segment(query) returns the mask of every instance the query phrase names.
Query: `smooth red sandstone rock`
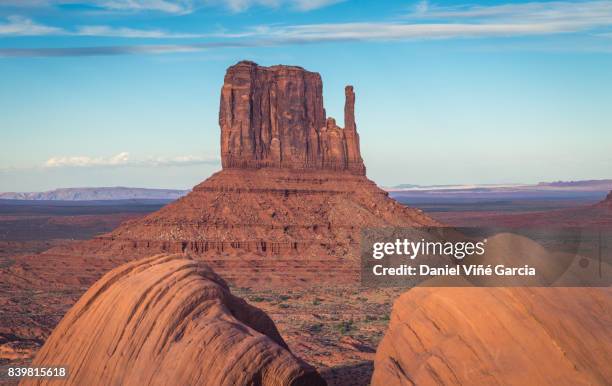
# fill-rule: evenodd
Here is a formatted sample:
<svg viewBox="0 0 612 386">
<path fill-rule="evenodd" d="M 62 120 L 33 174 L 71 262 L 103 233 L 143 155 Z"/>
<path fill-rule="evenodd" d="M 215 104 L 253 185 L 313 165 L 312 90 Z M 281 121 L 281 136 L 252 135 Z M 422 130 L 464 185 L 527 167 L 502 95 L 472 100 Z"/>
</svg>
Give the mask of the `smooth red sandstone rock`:
<svg viewBox="0 0 612 386">
<path fill-rule="evenodd" d="M 60 383 L 67 385 L 206 385 L 212 386 L 255 385 L 283 386 L 287 385 L 322 386 L 326 383 L 311 366 L 292 355 L 270 318 L 263 312 L 231 294 L 225 282 L 206 265 L 180 255 L 160 255 L 128 263 L 109 272 L 89 289 L 64 317 L 37 355 L 32 365 L 47 367 L 62 365 L 69 367 L 69 377 Z M 20 385 L 54 384 L 58 381 L 47 378 L 25 378 Z"/>
<path fill-rule="evenodd" d="M 264 67 L 252 62 L 242 61 L 228 69 L 221 92 L 219 123 L 221 127 L 221 155 L 223 168 L 253 168 L 270 167 L 296 169 L 320 169 L 347 170 L 357 174 L 366 174 L 360 153 L 358 136 L 355 125 L 354 112 L 355 96 L 351 85 L 346 87 L 345 129 L 338 127 L 332 117 L 327 119 L 323 105 L 322 82 L 320 75 L 295 66 L 281 66 Z"/>
<path fill-rule="evenodd" d="M 414 288 L 396 300 L 387 331 L 377 350 L 372 386 L 425 385 L 575 385 L 579 384 L 606 385 L 612 377 L 612 368 L 608 365 L 612 359 L 612 320 L 609 312 L 612 307 L 612 297 L 609 288 Z"/>
</svg>

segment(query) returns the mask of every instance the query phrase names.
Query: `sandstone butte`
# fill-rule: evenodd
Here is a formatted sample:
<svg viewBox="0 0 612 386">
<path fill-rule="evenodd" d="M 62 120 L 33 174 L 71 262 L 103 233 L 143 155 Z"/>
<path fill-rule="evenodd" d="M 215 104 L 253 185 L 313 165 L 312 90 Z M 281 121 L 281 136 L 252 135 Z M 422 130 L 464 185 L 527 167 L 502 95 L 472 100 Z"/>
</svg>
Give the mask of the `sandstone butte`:
<svg viewBox="0 0 612 386">
<path fill-rule="evenodd" d="M 69 377 L 63 380 L 24 378 L 20 385 L 66 384 L 73 385 L 204 385 L 216 386 L 251 385 L 273 386 L 298 385 L 310 386 L 325 385 L 325 382 L 313 368 L 291 354 L 272 321 L 265 313 L 231 294 L 225 282 L 202 262 L 180 255 L 159 255 L 127 263 L 109 272 L 89 289 L 71 309 L 55 329 L 38 354 L 32 365 L 46 367 L 61 365 L 68 367 Z"/>
<path fill-rule="evenodd" d="M 158 253 L 189 253 L 208 262 L 215 271 L 230 282 L 241 285 L 264 283 L 284 286 L 311 280 L 355 283 L 358 279 L 358 254 L 361 229 L 367 227 L 433 225 L 437 223 L 419 210 L 402 206 L 366 177 L 354 115 L 355 95 L 352 85 L 345 89 L 344 128 L 338 127 L 333 118 L 327 117 L 323 104 L 321 75 L 295 66 L 264 67 L 248 61 L 242 61 L 228 68 L 221 91 L 219 121 L 221 132 L 221 151 L 222 169 L 195 187 L 190 194 L 145 217 L 124 223 L 111 233 L 68 247 L 54 248 L 46 253 L 58 260 L 64 256 L 105 257 L 115 259 L 113 264 Z"/>
<path fill-rule="evenodd" d="M 388 329 L 377 350 L 372 386 L 438 385 L 608 385 L 612 377 L 612 329 L 610 288 L 414 288 L 401 296 L 395 301 Z"/>
</svg>

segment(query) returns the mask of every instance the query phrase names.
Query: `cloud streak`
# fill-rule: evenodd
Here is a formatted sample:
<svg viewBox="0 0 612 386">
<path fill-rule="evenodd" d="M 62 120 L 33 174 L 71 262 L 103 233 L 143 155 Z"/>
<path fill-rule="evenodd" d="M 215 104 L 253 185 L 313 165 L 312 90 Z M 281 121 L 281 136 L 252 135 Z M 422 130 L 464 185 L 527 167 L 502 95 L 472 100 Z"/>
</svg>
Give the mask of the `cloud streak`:
<svg viewBox="0 0 612 386">
<path fill-rule="evenodd" d="M 60 28 L 38 24 L 27 18 L 15 15 L 13 16 L 9 16 L 4 23 L 0 23 L 0 36 L 6 35 L 15 36 L 38 36 L 56 34 L 62 33 L 62 29 Z"/>
<path fill-rule="evenodd" d="M 207 157 L 190 155 L 173 157 L 152 157 L 141 160 L 132 160 L 128 152 L 122 152 L 113 156 L 107 157 L 71 156 L 65 156 L 53 157 L 47 160 L 43 165 L 44 168 L 62 168 L 119 167 L 154 167 L 177 166 L 182 166 L 204 164 L 219 164 L 219 157 Z"/>
<path fill-rule="evenodd" d="M 26 19 L 13 19 L 11 26 L 4 29 L 9 35 L 13 31 L 20 34 L 38 30 L 43 34 L 70 34 L 78 36 L 98 36 L 159 39 L 181 39 L 185 38 L 200 39 L 197 43 L 160 45 L 120 45 L 99 47 L 43 48 L 0 48 L 0 57 L 121 55 L 134 54 L 160 54 L 200 51 L 213 48 L 251 47 L 349 41 L 400 41 L 434 39 L 541 36 L 571 33 L 588 33 L 595 38 L 606 38 L 612 27 L 612 1 L 583 1 L 578 2 L 541 2 L 484 6 L 438 7 L 425 2 L 418 3 L 412 12 L 395 21 L 376 21 L 353 23 L 334 23 L 294 25 L 254 26 L 246 30 L 209 34 L 174 33 L 156 30 L 141 30 L 103 26 L 82 26 L 71 32 L 40 25 Z M 331 0 L 303 1 L 302 6 L 319 6 L 323 3 L 330 4 Z M 241 3 L 253 4 L 252 0 L 236 0 L 236 7 Z M 8 24 L 0 25 L 0 35 L 4 28 Z M 19 22 L 25 26 L 18 29 Z M 205 37 L 208 41 L 202 42 Z"/>
<path fill-rule="evenodd" d="M 172 14 L 180 14 L 191 13 L 194 8 L 194 1 L 188 0 L 176 0 L 172 1 L 164 0 L 99 0 L 91 2 L 101 8 L 118 11 L 140 12 L 147 11 L 154 11 Z"/>
<path fill-rule="evenodd" d="M 282 6 L 287 6 L 297 11 L 306 12 L 330 6 L 344 1 L 346 0 L 226 0 L 215 2 L 222 4 L 226 7 L 235 12 L 242 12 L 254 7 L 259 6 L 271 8 L 278 8 Z"/>
<path fill-rule="evenodd" d="M 203 37 L 207 36 L 202 34 L 178 33 L 173 33 L 161 30 L 146 30 L 123 27 L 118 28 L 101 25 L 92 25 L 88 26 L 79 26 L 75 32 L 62 31 L 64 35 L 87 36 L 109 37 L 128 38 L 162 39 L 190 39 Z"/>
<path fill-rule="evenodd" d="M 86 2 L 75 0 L 2 0 L 0 5 L 8 6 L 16 8 L 49 7 L 68 4 L 81 4 L 85 3 L 92 7 L 107 11 L 127 13 L 157 12 L 178 15 L 191 13 L 203 7 L 219 6 L 228 9 L 233 12 L 243 12 L 254 7 L 279 8 L 284 6 L 300 12 L 305 12 L 329 6 L 346 0 L 93 0 Z"/>
<path fill-rule="evenodd" d="M 211 35 L 199 34 L 169 32 L 157 29 L 150 30 L 144 29 L 137 29 L 125 27 L 115 27 L 104 25 L 92 25 L 78 26 L 72 30 L 67 30 L 62 28 L 40 24 L 28 18 L 14 15 L 8 17 L 4 23 L 0 23 L 0 36 L 43 36 L 47 35 L 68 36 L 90 36 L 105 37 L 128 38 L 161 39 L 189 39 L 206 37 Z"/>
</svg>

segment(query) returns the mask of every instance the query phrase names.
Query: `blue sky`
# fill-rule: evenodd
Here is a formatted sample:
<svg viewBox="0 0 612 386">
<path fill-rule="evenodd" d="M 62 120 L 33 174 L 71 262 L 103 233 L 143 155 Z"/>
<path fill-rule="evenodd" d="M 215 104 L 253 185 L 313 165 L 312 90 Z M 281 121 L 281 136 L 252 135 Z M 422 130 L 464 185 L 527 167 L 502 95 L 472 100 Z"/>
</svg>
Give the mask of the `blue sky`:
<svg viewBox="0 0 612 386">
<path fill-rule="evenodd" d="M 357 97 L 356 116 L 369 177 L 384 185 L 404 183 L 427 184 L 535 182 L 541 181 L 612 178 L 612 1 L 542 1 L 536 2 L 468 1 L 200 0 L 97 0 L 85 2 L 54 0 L 0 0 L 0 191 L 31 191 L 80 186 L 127 186 L 189 188 L 219 169 L 218 102 L 225 68 L 245 58 L 263 65 L 294 64 L 322 73 L 327 113 L 342 122 L 344 84 L 354 84 Z"/>
</svg>

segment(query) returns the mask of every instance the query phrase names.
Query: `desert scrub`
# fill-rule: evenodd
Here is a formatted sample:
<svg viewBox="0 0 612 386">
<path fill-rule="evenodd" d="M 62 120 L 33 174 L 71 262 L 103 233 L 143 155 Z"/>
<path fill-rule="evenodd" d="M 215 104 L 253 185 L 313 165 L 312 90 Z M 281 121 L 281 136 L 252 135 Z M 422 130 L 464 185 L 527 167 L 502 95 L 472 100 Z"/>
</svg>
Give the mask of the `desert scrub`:
<svg viewBox="0 0 612 386">
<path fill-rule="evenodd" d="M 347 334 L 350 332 L 354 329 L 354 322 L 351 318 L 351 320 L 341 322 L 336 326 L 338 331 L 339 332 L 343 335 Z"/>
<path fill-rule="evenodd" d="M 321 332 L 323 328 L 323 324 L 321 323 L 316 323 L 314 324 L 313 324 L 308 327 L 308 331 L 316 333 Z"/>
</svg>

